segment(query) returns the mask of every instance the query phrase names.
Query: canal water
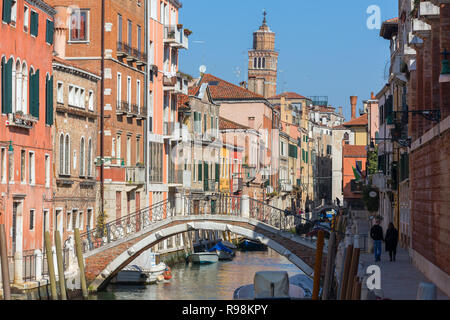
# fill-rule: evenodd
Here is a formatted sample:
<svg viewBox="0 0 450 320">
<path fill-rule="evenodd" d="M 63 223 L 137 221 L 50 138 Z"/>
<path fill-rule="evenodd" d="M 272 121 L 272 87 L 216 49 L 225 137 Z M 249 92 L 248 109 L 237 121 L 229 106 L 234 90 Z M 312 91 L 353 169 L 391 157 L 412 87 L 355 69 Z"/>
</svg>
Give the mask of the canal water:
<svg viewBox="0 0 450 320">
<path fill-rule="evenodd" d="M 139 300 L 232 300 L 234 290 L 242 285 L 253 284 L 253 280 L 255 272 L 260 271 L 287 271 L 290 277 L 303 272 L 285 258 L 269 248 L 267 251 L 257 252 L 243 252 L 237 251 L 235 258 L 231 261 L 220 261 L 217 263 L 206 265 L 181 264 L 175 265 L 172 269 L 173 278 L 169 281 L 151 285 L 143 286 L 113 285 L 109 285 L 105 292 L 101 292 L 92 298 L 96 299 Z"/>
</svg>

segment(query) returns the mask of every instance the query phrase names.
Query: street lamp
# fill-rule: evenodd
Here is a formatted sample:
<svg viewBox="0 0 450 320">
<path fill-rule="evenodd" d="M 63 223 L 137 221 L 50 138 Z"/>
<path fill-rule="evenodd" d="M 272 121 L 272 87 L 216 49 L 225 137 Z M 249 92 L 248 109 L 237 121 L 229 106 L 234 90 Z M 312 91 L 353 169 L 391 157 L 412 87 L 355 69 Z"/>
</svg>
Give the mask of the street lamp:
<svg viewBox="0 0 450 320">
<path fill-rule="evenodd" d="M 14 150 L 13 145 L 11 140 L 7 141 L 0 141 L 0 143 L 9 143 L 8 148 L 8 154 L 10 155 L 14 153 Z"/>
</svg>

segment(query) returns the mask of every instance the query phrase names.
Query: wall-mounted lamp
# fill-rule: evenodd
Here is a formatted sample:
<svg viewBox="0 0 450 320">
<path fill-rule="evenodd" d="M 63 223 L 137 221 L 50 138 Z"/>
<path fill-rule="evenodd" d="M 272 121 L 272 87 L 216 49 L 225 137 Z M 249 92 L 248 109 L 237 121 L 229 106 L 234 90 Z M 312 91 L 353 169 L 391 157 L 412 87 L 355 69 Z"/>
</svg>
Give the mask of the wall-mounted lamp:
<svg viewBox="0 0 450 320">
<path fill-rule="evenodd" d="M 10 155 L 14 153 L 14 150 L 13 145 L 11 140 L 9 141 L 0 141 L 0 143 L 9 143 L 8 148 L 8 154 L 10 154 Z"/>
</svg>

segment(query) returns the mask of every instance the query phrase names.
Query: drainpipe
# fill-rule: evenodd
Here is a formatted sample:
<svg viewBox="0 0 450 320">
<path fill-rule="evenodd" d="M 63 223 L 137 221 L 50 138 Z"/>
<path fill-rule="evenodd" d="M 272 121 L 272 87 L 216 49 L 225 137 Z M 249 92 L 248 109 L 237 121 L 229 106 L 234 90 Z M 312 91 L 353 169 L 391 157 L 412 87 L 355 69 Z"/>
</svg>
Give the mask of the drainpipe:
<svg viewBox="0 0 450 320">
<path fill-rule="evenodd" d="M 101 88 L 100 92 L 101 92 L 100 96 L 101 100 L 100 103 L 100 157 L 101 165 L 100 169 L 101 197 L 100 212 L 104 215 L 104 165 L 103 161 L 104 155 L 104 47 L 105 45 L 104 40 L 105 34 L 104 36 L 105 29 L 104 31 L 105 19 L 105 0 L 102 0 L 101 7 Z"/>
<path fill-rule="evenodd" d="M 145 22 L 144 25 L 145 30 L 144 33 L 145 52 L 146 58 L 147 63 L 145 67 L 145 72 L 144 87 L 146 91 L 144 95 L 144 105 L 147 111 L 146 120 L 143 127 L 144 128 L 143 139 L 143 160 L 145 171 L 145 185 L 144 192 L 146 193 L 146 197 L 148 200 L 148 174 L 148 170 L 147 166 L 148 162 L 148 156 L 147 152 L 148 146 L 147 147 L 148 141 L 148 116 L 149 110 L 148 106 L 149 94 L 149 75 L 148 71 L 149 55 L 148 39 L 149 35 L 149 13 L 148 15 L 149 8 L 148 1 L 144 1 Z M 150 204 L 147 202 L 147 206 Z"/>
</svg>

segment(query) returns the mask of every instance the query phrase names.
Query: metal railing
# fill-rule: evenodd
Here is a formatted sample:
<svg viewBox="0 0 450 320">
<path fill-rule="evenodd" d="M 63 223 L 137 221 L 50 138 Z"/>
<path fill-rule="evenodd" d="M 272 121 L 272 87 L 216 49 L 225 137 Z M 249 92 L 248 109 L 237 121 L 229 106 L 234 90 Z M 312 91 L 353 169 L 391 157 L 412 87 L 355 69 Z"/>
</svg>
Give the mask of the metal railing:
<svg viewBox="0 0 450 320">
<path fill-rule="evenodd" d="M 129 45 L 122 41 L 118 41 L 117 44 L 117 53 L 120 54 L 127 55 L 131 55 L 132 53 L 132 49 Z"/>
</svg>

